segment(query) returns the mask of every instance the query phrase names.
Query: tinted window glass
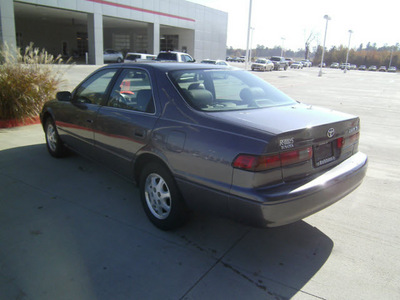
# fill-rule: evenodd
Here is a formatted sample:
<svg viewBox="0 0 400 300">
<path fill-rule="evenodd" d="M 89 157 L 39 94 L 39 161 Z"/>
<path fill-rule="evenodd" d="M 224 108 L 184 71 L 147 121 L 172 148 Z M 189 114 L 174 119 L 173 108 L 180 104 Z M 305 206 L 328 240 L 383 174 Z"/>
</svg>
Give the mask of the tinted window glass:
<svg viewBox="0 0 400 300">
<path fill-rule="evenodd" d="M 159 53 L 157 58 L 160 60 L 170 60 L 177 61 L 177 54 L 175 53 L 170 53 L 166 52 L 164 53 Z"/>
<path fill-rule="evenodd" d="M 236 110 L 257 109 L 274 106 L 294 104 L 296 102 L 280 91 L 267 83 L 258 77 L 246 71 L 234 70 L 183 70 L 179 71 L 174 71 L 169 73 L 169 77 L 187 102 L 194 108 L 205 111 L 225 111 Z"/>
<path fill-rule="evenodd" d="M 117 71 L 116 69 L 107 69 L 96 73 L 87 80 L 79 87 L 74 96 L 74 101 L 81 103 L 95 104 L 100 105 L 105 100 L 106 94 L 107 89 L 109 85 Z"/>
<path fill-rule="evenodd" d="M 151 84 L 149 76 L 146 71 L 137 69 L 126 69 L 121 73 L 112 90 L 109 101 L 107 102 L 107 106 L 144 112 L 153 113 L 155 110 L 153 101 Z"/>
</svg>

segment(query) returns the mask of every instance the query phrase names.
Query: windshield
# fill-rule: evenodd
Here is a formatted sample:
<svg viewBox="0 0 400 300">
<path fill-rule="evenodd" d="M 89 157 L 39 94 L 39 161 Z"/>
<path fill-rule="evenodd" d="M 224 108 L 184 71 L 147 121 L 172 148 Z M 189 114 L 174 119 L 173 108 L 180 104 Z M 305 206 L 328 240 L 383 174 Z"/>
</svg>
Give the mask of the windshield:
<svg viewBox="0 0 400 300">
<path fill-rule="evenodd" d="M 225 111 L 255 109 L 283 105 L 289 105 L 297 103 L 289 97 L 260 78 L 248 72 L 239 70 L 225 70 L 211 69 L 209 70 L 182 70 L 169 72 L 168 75 L 171 80 L 183 97 L 190 105 L 196 109 L 204 111 Z"/>
<path fill-rule="evenodd" d="M 266 63 L 266 60 L 264 59 L 258 59 L 257 58 L 256 63 L 261 63 L 262 64 Z"/>
</svg>

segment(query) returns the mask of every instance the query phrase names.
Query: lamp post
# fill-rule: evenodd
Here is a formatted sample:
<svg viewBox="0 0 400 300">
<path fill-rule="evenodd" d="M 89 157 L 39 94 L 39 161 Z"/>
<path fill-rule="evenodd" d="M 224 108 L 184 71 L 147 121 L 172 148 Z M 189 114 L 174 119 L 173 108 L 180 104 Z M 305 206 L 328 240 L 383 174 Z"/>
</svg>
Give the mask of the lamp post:
<svg viewBox="0 0 400 300">
<path fill-rule="evenodd" d="M 248 24 L 247 41 L 246 53 L 245 60 L 245 70 L 247 70 L 248 61 L 249 57 L 249 42 L 250 38 L 251 22 L 252 3 L 252 0 L 250 0 L 249 7 L 249 15 Z"/>
<path fill-rule="evenodd" d="M 283 57 L 284 49 L 284 44 L 285 38 L 283 37 L 281 37 L 282 42 L 281 51 L 281 57 Z"/>
<path fill-rule="evenodd" d="M 252 45 L 254 30 L 255 28 L 254 27 L 250 27 L 251 31 L 251 32 L 250 44 L 249 61 L 251 65 L 252 57 Z"/>
<path fill-rule="evenodd" d="M 325 46 L 327 31 L 328 25 L 328 21 L 332 19 L 327 15 L 326 16 L 325 14 L 324 19 L 326 19 L 326 25 L 324 39 L 322 51 L 322 56 L 321 61 L 319 75 L 317 76 L 321 77 L 322 75 L 322 69 L 324 57 Z"/>
<path fill-rule="evenodd" d="M 349 32 L 349 38 L 348 49 L 347 53 L 345 66 L 344 71 L 345 74 L 347 69 L 348 59 L 349 55 L 350 47 L 351 36 L 353 32 L 352 30 L 347 31 Z"/>
</svg>

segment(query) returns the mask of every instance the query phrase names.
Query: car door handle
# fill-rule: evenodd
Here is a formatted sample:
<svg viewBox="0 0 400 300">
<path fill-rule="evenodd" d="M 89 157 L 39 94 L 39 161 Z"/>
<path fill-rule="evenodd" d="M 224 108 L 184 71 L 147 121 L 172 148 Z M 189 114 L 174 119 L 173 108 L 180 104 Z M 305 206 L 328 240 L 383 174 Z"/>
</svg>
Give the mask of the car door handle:
<svg viewBox="0 0 400 300">
<path fill-rule="evenodd" d="M 146 133 L 144 129 L 136 129 L 134 133 L 135 136 L 141 138 L 145 138 Z"/>
</svg>

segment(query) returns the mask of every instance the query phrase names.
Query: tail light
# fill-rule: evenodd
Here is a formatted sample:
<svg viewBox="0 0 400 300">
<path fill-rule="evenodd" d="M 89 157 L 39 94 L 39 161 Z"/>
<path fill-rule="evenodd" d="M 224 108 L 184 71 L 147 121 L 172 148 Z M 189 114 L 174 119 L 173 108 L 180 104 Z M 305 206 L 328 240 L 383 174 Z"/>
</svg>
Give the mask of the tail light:
<svg viewBox="0 0 400 300">
<path fill-rule="evenodd" d="M 266 170 L 293 164 L 308 160 L 312 158 L 312 147 L 308 147 L 306 148 L 284 152 L 277 154 L 266 156 L 262 156 L 243 154 L 238 155 L 235 159 L 232 164 L 233 167 L 236 168 L 249 171 L 264 171 Z"/>
<path fill-rule="evenodd" d="M 341 149 L 342 148 L 344 147 L 352 144 L 359 140 L 359 132 L 357 132 L 357 133 L 345 138 L 342 137 L 337 139 L 336 141 L 337 143 L 337 148 Z"/>
</svg>

